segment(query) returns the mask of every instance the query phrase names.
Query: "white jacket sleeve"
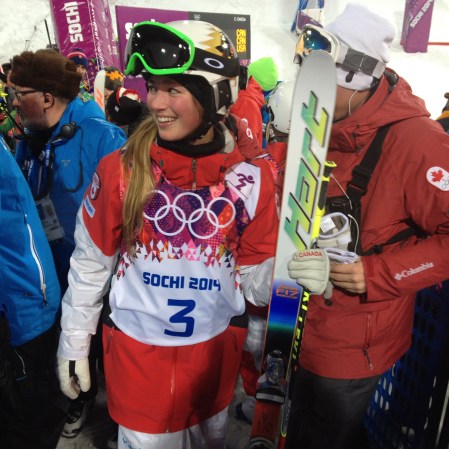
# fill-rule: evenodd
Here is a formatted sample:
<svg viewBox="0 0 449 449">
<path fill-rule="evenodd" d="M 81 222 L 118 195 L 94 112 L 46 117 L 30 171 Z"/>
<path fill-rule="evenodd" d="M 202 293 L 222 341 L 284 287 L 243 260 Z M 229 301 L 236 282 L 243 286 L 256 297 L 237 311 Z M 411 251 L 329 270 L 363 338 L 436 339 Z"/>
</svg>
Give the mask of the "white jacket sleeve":
<svg viewBox="0 0 449 449">
<path fill-rule="evenodd" d="M 271 289 L 274 266 L 274 257 L 270 257 L 260 264 L 251 266 L 244 266 L 240 267 L 241 281 L 241 285 L 244 296 L 248 301 L 257 306 L 264 306 L 268 305 L 271 297 Z"/>
<path fill-rule="evenodd" d="M 82 206 L 78 212 L 75 233 L 76 246 L 71 258 L 68 279 L 69 286 L 62 300 L 62 310 L 61 325 L 62 331 L 59 342 L 58 355 L 69 360 L 79 360 L 87 357 L 89 353 L 91 335 L 95 334 L 103 304 L 103 297 L 109 288 L 111 275 L 116 264 L 119 248 L 114 256 L 105 256 L 93 242 L 86 229 L 83 222 Z"/>
</svg>

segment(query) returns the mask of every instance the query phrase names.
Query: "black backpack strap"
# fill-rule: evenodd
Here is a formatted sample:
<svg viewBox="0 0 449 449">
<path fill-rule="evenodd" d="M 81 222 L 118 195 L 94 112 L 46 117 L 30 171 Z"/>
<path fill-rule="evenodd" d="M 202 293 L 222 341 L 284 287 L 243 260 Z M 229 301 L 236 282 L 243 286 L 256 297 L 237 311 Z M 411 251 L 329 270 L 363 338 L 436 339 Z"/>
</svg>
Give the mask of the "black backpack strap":
<svg viewBox="0 0 449 449">
<path fill-rule="evenodd" d="M 356 222 L 360 229 L 361 219 L 361 199 L 367 192 L 369 182 L 380 158 L 382 151 L 382 147 L 385 137 L 389 130 L 391 125 L 387 125 L 379 129 L 364 156 L 360 164 L 355 167 L 352 172 L 352 178 L 347 187 L 346 192 L 351 201 L 352 211 L 352 217 Z M 361 245 L 360 238 L 357 239 L 358 229 L 354 229 L 352 243 L 348 248 L 353 251 L 361 255 Z"/>
<path fill-rule="evenodd" d="M 392 236 L 389 240 L 384 243 L 375 245 L 371 248 L 363 253 L 363 255 L 367 255 L 378 254 L 382 253 L 385 246 L 405 240 L 415 235 L 420 238 L 424 238 L 426 236 L 418 226 L 410 219 L 404 222 L 408 227 L 400 231 L 396 234 Z"/>
<path fill-rule="evenodd" d="M 387 133 L 391 127 L 389 125 L 379 129 L 377 133 L 365 154 L 360 164 L 353 169 L 352 174 L 352 178 L 347 187 L 347 191 L 346 192 L 353 201 L 360 202 L 361 197 L 367 193 L 368 184 L 381 155 L 383 142 Z"/>
<path fill-rule="evenodd" d="M 362 253 L 361 240 L 358 236 L 358 231 L 361 227 L 361 199 L 367 192 L 369 183 L 375 168 L 381 156 L 383 142 L 390 128 L 391 124 L 379 129 L 363 158 L 360 164 L 353 169 L 351 181 L 348 184 L 346 192 L 351 202 L 352 217 L 357 223 L 358 230 L 354 226 L 351 228 L 352 232 L 353 242 L 348 248 L 360 255 L 366 255 L 379 254 L 383 251 L 383 247 L 409 238 L 414 235 L 424 237 L 423 233 L 411 219 L 404 221 L 407 227 L 397 233 L 384 243 L 376 245 Z"/>
<path fill-rule="evenodd" d="M 353 169 L 352 175 L 352 179 L 349 183 L 347 189 L 347 193 L 351 200 L 360 203 L 360 198 L 366 194 L 368 184 L 381 155 L 383 142 L 392 124 L 392 123 L 379 128 L 366 153 L 360 164 Z M 383 73 L 388 82 L 390 93 L 394 88 L 399 80 L 396 74 L 387 70 Z"/>
</svg>

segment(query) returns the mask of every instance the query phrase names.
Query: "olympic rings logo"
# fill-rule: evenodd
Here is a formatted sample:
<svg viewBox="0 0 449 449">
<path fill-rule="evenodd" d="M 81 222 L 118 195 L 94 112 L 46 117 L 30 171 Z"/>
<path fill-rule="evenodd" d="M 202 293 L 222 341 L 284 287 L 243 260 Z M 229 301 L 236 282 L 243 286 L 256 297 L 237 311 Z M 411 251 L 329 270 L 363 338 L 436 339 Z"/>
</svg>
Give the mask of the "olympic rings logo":
<svg viewBox="0 0 449 449">
<path fill-rule="evenodd" d="M 184 229 L 187 226 L 191 234 L 195 237 L 201 239 L 208 239 L 214 236 L 219 230 L 228 226 L 234 221 L 236 213 L 234 205 L 228 198 L 219 197 L 215 198 L 206 206 L 203 199 L 198 194 L 191 192 L 186 192 L 179 194 L 174 200 L 172 204 L 167 194 L 157 189 L 153 198 L 153 203 L 158 195 L 165 204 L 157 209 L 153 217 L 149 216 L 144 212 L 144 217 L 152 222 L 157 230 L 164 235 L 169 236 L 175 236 L 180 234 Z M 219 202 L 223 202 L 231 206 L 232 213 L 230 218 L 226 222 L 220 223 L 217 214 L 212 210 L 212 206 Z M 206 235 L 204 234 L 200 235 L 195 230 L 195 224 L 199 224 L 201 220 L 207 220 L 209 225 L 206 229 L 212 228 L 212 232 Z M 189 198 L 189 204 L 197 203 L 198 207 L 191 211 L 187 211 L 179 205 L 182 198 Z M 164 220 L 169 225 L 171 229 L 164 229 Z M 176 221 L 170 218 L 173 216 Z"/>
</svg>

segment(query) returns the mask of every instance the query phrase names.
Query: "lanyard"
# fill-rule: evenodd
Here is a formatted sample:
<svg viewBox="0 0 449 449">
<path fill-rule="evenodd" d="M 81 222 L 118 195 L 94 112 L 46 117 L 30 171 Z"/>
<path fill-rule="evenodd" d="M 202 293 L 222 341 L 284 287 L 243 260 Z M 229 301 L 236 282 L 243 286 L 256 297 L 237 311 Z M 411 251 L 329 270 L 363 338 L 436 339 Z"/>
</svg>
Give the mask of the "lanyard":
<svg viewBox="0 0 449 449">
<path fill-rule="evenodd" d="M 28 154 L 23 167 L 23 171 L 27 180 L 35 200 L 41 199 L 48 195 L 52 185 L 53 177 L 52 171 L 54 158 L 54 150 L 53 146 L 50 142 L 46 147 L 39 155 L 37 158 L 33 157 L 28 148 Z"/>
<path fill-rule="evenodd" d="M 35 200 L 41 199 L 48 195 L 52 187 L 53 181 L 53 173 L 55 157 L 55 152 L 57 145 L 62 141 L 66 141 L 72 138 L 76 130 L 80 130 L 82 136 L 82 128 L 76 126 L 74 121 L 70 125 L 72 127 L 70 135 L 59 135 L 48 142 L 37 158 L 32 155 L 29 146 L 26 160 L 25 161 L 22 170 L 29 184 Z M 62 178 L 63 187 L 65 192 L 74 193 L 81 189 L 84 185 L 83 166 L 81 156 L 81 147 L 83 143 L 83 138 L 81 137 L 77 153 L 79 157 L 78 166 L 79 173 L 77 182 L 74 188 L 68 188 Z M 63 125 L 63 128 L 68 125 Z"/>
</svg>

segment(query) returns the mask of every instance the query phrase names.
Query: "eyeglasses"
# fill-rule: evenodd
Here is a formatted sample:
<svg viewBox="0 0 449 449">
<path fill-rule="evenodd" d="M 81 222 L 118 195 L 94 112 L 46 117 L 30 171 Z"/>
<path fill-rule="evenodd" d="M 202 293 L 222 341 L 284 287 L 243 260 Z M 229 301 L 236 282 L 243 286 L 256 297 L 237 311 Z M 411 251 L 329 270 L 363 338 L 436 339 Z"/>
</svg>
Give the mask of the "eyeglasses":
<svg viewBox="0 0 449 449">
<path fill-rule="evenodd" d="M 29 90 L 18 91 L 16 90 L 15 89 L 14 94 L 17 100 L 20 102 L 22 98 L 22 96 L 32 93 L 41 92 L 37 90 L 33 90 L 31 89 Z"/>
<path fill-rule="evenodd" d="M 184 72 L 191 66 L 195 56 L 195 47 L 193 42 L 189 37 L 178 31 L 170 27 L 163 24 L 152 22 L 142 22 L 134 26 L 132 30 L 126 46 L 125 55 L 126 75 L 136 75 L 144 69 L 153 75 L 174 74 L 179 74 Z"/>
<path fill-rule="evenodd" d="M 301 65 L 304 59 L 313 51 L 321 50 L 330 54 L 335 63 L 339 64 L 344 68 L 350 72 L 361 72 L 372 77 L 380 78 L 385 69 L 386 65 L 383 61 L 378 60 L 362 52 L 352 49 L 338 40 L 334 35 L 315 25 L 307 24 L 301 30 L 296 47 L 294 62 Z"/>
</svg>

